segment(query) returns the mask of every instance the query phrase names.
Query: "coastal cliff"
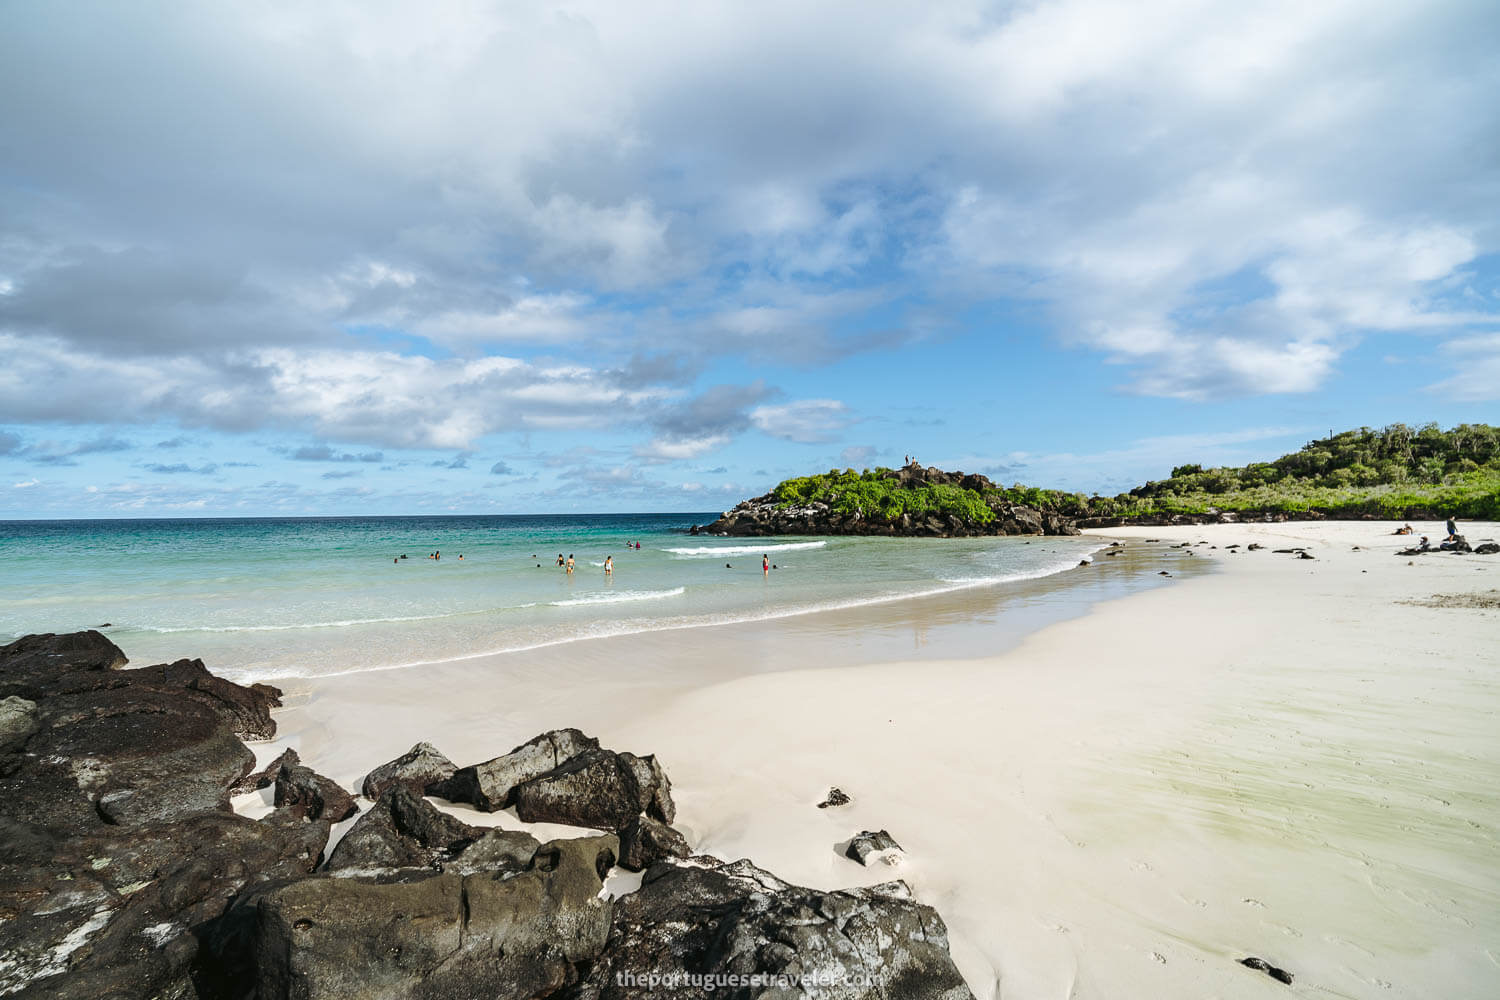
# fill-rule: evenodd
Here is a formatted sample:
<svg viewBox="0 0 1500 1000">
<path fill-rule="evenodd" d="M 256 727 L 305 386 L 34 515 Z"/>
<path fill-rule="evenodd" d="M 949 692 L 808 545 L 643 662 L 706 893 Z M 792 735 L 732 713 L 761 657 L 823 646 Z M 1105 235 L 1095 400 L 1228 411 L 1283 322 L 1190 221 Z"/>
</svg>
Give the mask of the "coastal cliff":
<svg viewBox="0 0 1500 1000">
<path fill-rule="evenodd" d="M 898 470 L 883 469 L 857 474 L 850 471 L 784 481 L 769 493 L 742 502 L 708 525 L 693 526 L 689 533 L 737 536 L 810 535 L 869 535 L 915 537 L 963 537 L 1030 534 L 1075 535 L 1080 532 L 1073 519 L 1057 511 L 1017 502 L 1012 492 L 998 486 L 982 475 L 946 471 L 913 463 Z"/>
</svg>

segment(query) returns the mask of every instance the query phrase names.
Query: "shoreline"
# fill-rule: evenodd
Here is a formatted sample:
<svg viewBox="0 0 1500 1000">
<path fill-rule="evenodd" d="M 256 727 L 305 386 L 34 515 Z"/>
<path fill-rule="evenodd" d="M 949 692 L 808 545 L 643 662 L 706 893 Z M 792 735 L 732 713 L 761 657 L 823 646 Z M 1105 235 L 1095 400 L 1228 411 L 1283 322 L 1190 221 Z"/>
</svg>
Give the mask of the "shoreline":
<svg viewBox="0 0 1500 1000">
<path fill-rule="evenodd" d="M 1461 995 L 1495 969 L 1490 943 L 1500 925 L 1500 800 L 1484 790 L 1500 785 L 1496 635 L 1500 612 L 1398 603 L 1500 587 L 1500 563 L 1447 553 L 1399 560 L 1389 523 L 1356 521 L 1106 529 L 1090 534 L 1191 578 L 1102 600 L 1009 638 L 994 629 L 1005 608 L 986 616 L 942 598 L 901 603 L 896 626 L 841 612 L 804 616 L 769 640 L 745 624 L 570 644 L 566 654 L 515 656 L 491 664 L 308 681 L 290 688 L 279 740 L 256 748 L 263 757 L 295 744 L 311 764 L 350 788 L 370 766 L 427 739 L 460 764 L 490 757 L 544 729 L 574 724 L 614 746 L 659 756 L 675 784 L 682 829 L 696 851 L 751 859 L 797 884 L 831 889 L 901 877 L 948 922 L 954 958 L 978 996 L 1262 996 L 1286 988 L 1234 963 L 1258 954 L 1332 996 Z M 907 852 L 896 868 L 860 869 L 834 849 L 859 830 L 886 828 Z M 855 798 L 843 809 L 814 808 L 832 784 Z M 1122 571 L 1099 565 L 1059 574 L 1067 584 Z M 1226 546 L 1253 540 L 1268 550 L 1232 555 Z M 1313 562 L 1269 551 L 1310 546 Z M 1471 539 L 1500 535 L 1493 525 L 1469 525 Z"/>
</svg>

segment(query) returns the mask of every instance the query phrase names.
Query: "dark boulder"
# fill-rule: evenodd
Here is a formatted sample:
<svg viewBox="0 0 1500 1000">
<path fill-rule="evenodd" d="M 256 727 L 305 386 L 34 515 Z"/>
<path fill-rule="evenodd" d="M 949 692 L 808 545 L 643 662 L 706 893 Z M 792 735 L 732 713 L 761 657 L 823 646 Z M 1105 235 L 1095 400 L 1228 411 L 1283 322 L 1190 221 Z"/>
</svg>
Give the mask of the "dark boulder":
<svg viewBox="0 0 1500 1000">
<path fill-rule="evenodd" d="M 474 827 L 442 812 L 401 784 L 392 786 L 346 833 L 330 854 L 324 868 L 331 872 L 377 872 L 416 868 L 440 871 L 503 870 L 523 870 L 530 862 L 540 844 L 528 834 Z"/>
<path fill-rule="evenodd" d="M 230 897 L 251 884 L 310 873 L 327 838 L 328 826 L 279 816 L 258 822 L 229 814 L 201 813 L 179 821 L 68 838 L 51 838 L 26 861 L 7 863 L 0 904 L 8 919 L 0 920 L 0 952 L 9 960 L 0 964 L 0 993 L 28 984 L 18 995 L 76 1000 L 145 996 L 197 997 L 192 983 L 198 954 L 197 932 L 221 916 Z"/>
<path fill-rule="evenodd" d="M 359 812 L 359 807 L 349 792 L 330 779 L 301 764 L 283 765 L 275 778 L 274 806 L 286 809 L 294 815 L 314 820 L 325 819 L 334 823 L 340 822 Z"/>
<path fill-rule="evenodd" d="M 274 784 L 283 766 L 300 764 L 300 758 L 295 749 L 288 748 L 264 769 L 244 776 L 231 789 L 232 796 L 262 789 Z"/>
<path fill-rule="evenodd" d="M 1293 975 L 1282 969 L 1271 965 L 1263 959 L 1253 956 L 1239 960 L 1239 964 L 1255 970 L 1263 972 L 1280 982 L 1289 985 L 1293 982 Z"/>
<path fill-rule="evenodd" d="M 512 804 L 512 794 L 517 786 L 552 770 L 586 750 L 598 748 L 598 741 L 572 728 L 545 733 L 517 747 L 501 757 L 457 770 L 451 778 L 432 787 L 427 793 L 458 802 L 466 802 L 485 812 L 506 808 Z"/>
<path fill-rule="evenodd" d="M 611 903 L 600 897 L 603 875 L 615 862 L 617 843 L 613 835 L 551 842 L 538 849 L 527 870 L 504 877 L 447 873 L 383 883 L 356 878 L 307 878 L 237 900 L 239 926 L 253 926 L 253 955 L 249 960 L 259 1000 L 377 997 L 447 1000 L 457 997 L 514 998 L 544 997 L 576 982 L 601 950 L 610 929 Z"/>
<path fill-rule="evenodd" d="M 237 736 L 247 740 L 269 740 L 276 736 L 276 724 L 271 715 L 271 709 L 281 706 L 281 690 L 272 686 L 258 683 L 246 687 L 213 675 L 199 659 L 182 659 L 169 664 L 154 665 L 120 673 L 129 677 L 131 683 L 146 684 L 180 692 L 186 697 L 206 705 L 228 720 Z"/>
<path fill-rule="evenodd" d="M 840 789 L 836 787 L 830 787 L 827 795 L 824 800 L 817 805 L 821 809 L 842 806 L 848 804 L 852 799 Z"/>
<path fill-rule="evenodd" d="M 61 677 L 72 672 L 93 672 L 113 670 L 126 664 L 128 660 L 118 647 L 96 630 L 67 634 L 38 634 L 26 635 L 5 646 L 0 646 L 0 696 L 15 694 L 37 701 Z"/>
<path fill-rule="evenodd" d="M 622 830 L 648 805 L 650 794 L 643 794 L 633 769 L 620 754 L 598 748 L 585 751 L 558 767 L 517 787 L 514 794 L 517 816 L 525 822 L 552 822 L 612 831 Z"/>
<path fill-rule="evenodd" d="M 632 871 L 641 871 L 658 862 L 673 858 L 686 858 L 692 853 L 686 839 L 674 828 L 642 813 L 634 819 L 620 832 L 620 866 Z"/>
<path fill-rule="evenodd" d="M 400 757 L 374 769 L 364 778 L 361 788 L 362 794 L 372 801 L 380 798 L 388 789 L 397 785 L 404 786 L 419 796 L 425 795 L 453 777 L 458 768 L 430 743 L 420 742 Z"/>
<path fill-rule="evenodd" d="M 640 793 L 641 809 L 648 815 L 667 824 L 674 822 L 676 817 L 675 803 L 672 798 L 670 781 L 654 755 L 639 757 L 623 751 L 619 756 L 622 762 L 628 767 L 635 778 Z"/>
<path fill-rule="evenodd" d="M 865 866 L 869 866 L 872 856 L 879 860 L 888 860 L 890 856 L 886 852 L 901 852 L 900 846 L 886 830 L 878 831 L 863 831 L 850 840 L 844 852 L 845 856 Z"/>
<path fill-rule="evenodd" d="M 815 977 L 835 985 L 819 988 L 816 996 L 840 1000 L 963 1000 L 972 996 L 949 956 L 946 927 L 935 911 L 914 901 L 905 883 L 897 882 L 848 891 L 824 892 L 792 886 L 746 861 L 728 863 L 701 857 L 678 863 L 660 863 L 649 868 L 639 890 L 618 900 L 608 942 L 583 983 L 570 995 L 582 1000 L 644 1000 L 655 995 L 647 977 L 675 973 L 697 976 Z M 725 993 L 738 996 L 804 996 L 795 981 L 771 979 L 760 987 Z"/>
<path fill-rule="evenodd" d="M 36 703 L 16 695 L 12 695 L 0 700 L 0 754 L 8 753 L 23 748 L 27 740 L 40 728 Z"/>
<path fill-rule="evenodd" d="M 97 812 L 95 822 L 130 825 L 167 821 L 205 810 L 228 810 L 229 788 L 254 765 L 254 755 L 238 739 L 225 719 L 203 704 L 159 688 L 128 686 L 44 697 L 38 704 L 40 728 L 30 739 L 20 765 L 0 782 L 0 813 L 72 833 L 79 829 L 78 801 L 88 801 Z"/>
<path fill-rule="evenodd" d="M 1479 545 L 1473 548 L 1474 554 L 1488 555 L 1500 553 L 1500 544 L 1492 542 L 1487 542 Z"/>
</svg>

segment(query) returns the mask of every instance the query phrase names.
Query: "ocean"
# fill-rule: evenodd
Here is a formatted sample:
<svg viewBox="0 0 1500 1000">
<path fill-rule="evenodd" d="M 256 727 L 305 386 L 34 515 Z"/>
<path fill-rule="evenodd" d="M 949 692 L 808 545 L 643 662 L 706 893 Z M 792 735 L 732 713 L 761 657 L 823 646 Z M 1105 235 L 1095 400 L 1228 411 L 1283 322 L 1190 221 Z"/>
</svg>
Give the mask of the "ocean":
<svg viewBox="0 0 1500 1000">
<path fill-rule="evenodd" d="M 135 666 L 197 656 L 222 676 L 246 683 L 411 667 L 609 636 L 770 619 L 977 588 L 999 588 L 1065 571 L 1104 543 L 1088 538 L 899 539 L 838 537 L 749 539 L 689 536 L 686 529 L 717 514 L 675 514 L 20 521 L 0 522 L 0 642 L 28 633 L 98 628 L 124 649 Z M 571 577 L 556 565 L 558 554 L 576 559 Z M 605 557 L 613 557 L 613 577 L 603 575 Z M 762 554 L 777 567 L 762 574 Z"/>
</svg>

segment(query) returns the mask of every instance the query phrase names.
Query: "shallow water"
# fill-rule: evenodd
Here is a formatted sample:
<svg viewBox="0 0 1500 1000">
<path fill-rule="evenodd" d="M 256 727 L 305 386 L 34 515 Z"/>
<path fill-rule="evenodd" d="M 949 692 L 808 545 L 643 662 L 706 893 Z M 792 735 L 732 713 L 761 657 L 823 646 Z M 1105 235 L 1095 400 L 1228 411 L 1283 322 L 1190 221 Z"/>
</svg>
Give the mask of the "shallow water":
<svg viewBox="0 0 1500 1000">
<path fill-rule="evenodd" d="M 1068 570 L 1102 543 L 1083 538 L 992 539 L 784 538 L 756 540 L 688 536 L 687 527 L 714 514 L 65 521 L 0 523 L 0 553 L 8 569 L 0 580 L 0 638 L 101 627 L 140 664 L 194 656 L 235 680 L 311 677 L 459 659 L 566 643 L 578 639 L 788 617 L 821 610 L 874 606 L 911 597 L 1008 586 Z M 576 571 L 570 576 L 556 565 L 558 554 L 574 556 Z M 613 576 L 602 573 L 606 556 L 614 558 Z M 777 568 L 762 574 L 762 554 Z"/>
</svg>

